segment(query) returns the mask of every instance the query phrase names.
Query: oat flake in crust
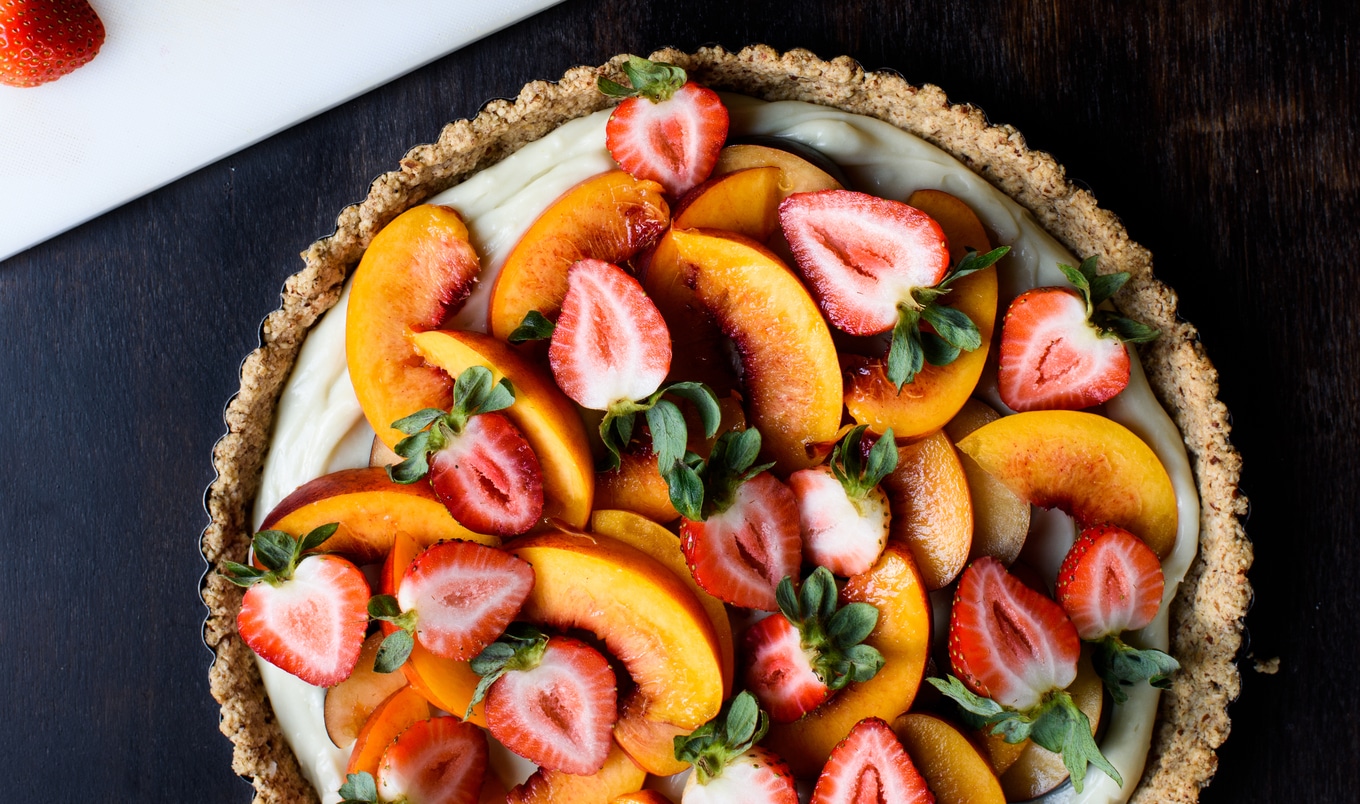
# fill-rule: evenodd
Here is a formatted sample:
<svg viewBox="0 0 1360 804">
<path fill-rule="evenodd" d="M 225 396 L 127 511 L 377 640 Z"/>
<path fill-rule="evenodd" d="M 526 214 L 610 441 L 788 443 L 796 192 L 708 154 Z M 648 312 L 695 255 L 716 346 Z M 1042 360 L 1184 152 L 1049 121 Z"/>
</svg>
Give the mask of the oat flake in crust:
<svg viewBox="0 0 1360 804">
<path fill-rule="evenodd" d="M 848 56 L 824 61 L 803 50 L 780 53 L 766 46 L 751 46 L 735 54 L 713 47 L 690 54 L 663 49 L 650 57 L 682 66 L 700 83 L 769 100 L 801 100 L 883 120 L 941 147 L 1032 212 L 1042 226 L 1076 254 L 1101 254 L 1103 268 L 1133 275 L 1115 299 L 1122 311 L 1161 330 L 1163 336 L 1140 352 L 1149 383 L 1184 437 L 1202 504 L 1199 551 L 1171 607 L 1171 651 L 1183 664 L 1162 700 L 1148 761 L 1132 802 L 1193 802 L 1216 770 L 1216 750 L 1230 732 L 1227 706 L 1241 690 L 1236 657 L 1251 591 L 1246 575 L 1253 555 L 1239 518 L 1246 514 L 1246 500 L 1238 492 L 1241 458 L 1229 441 L 1228 411 L 1218 398 L 1217 372 L 1204 353 L 1194 327 L 1176 317 L 1176 293 L 1153 277 L 1150 252 L 1132 241 L 1115 215 L 1099 207 L 1090 193 L 1073 186 L 1050 154 L 1028 150 L 1022 135 L 1010 126 L 992 126 L 978 108 L 950 102 L 938 86 L 914 87 L 895 74 L 867 72 Z M 312 244 L 302 255 L 306 267 L 285 282 L 281 306 L 262 323 L 261 344 L 242 364 L 240 389 L 226 409 L 227 432 L 214 447 L 216 478 L 205 495 L 211 521 L 200 542 L 209 567 L 200 592 L 209 612 L 202 636 L 217 657 L 209 673 L 212 693 L 222 706 L 221 729 L 234 743 L 233 770 L 254 782 L 258 802 L 317 801 L 274 717 L 251 652 L 236 634 L 235 621 L 243 592 L 219 574 L 222 560 L 243 561 L 249 544 L 248 511 L 256 493 L 278 397 L 309 328 L 337 301 L 343 283 L 375 233 L 396 215 L 503 158 L 568 121 L 604 108 L 611 102 L 595 90 L 597 75 L 619 76 L 623 55 L 598 68 L 574 67 L 558 82 L 527 83 L 516 99 L 489 102 L 474 119 L 447 124 L 436 143 L 412 148 L 396 170 L 375 179 L 365 200 L 340 212 L 335 233 Z"/>
</svg>

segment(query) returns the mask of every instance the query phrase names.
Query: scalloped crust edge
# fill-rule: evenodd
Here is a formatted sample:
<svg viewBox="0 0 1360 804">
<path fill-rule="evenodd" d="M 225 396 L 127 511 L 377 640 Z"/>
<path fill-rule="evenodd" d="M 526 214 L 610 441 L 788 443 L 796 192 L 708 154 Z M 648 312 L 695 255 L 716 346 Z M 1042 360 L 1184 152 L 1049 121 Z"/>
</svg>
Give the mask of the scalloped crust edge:
<svg viewBox="0 0 1360 804">
<path fill-rule="evenodd" d="M 651 57 L 684 66 L 699 82 L 765 99 L 808 101 L 884 120 L 943 148 L 1031 211 L 1043 226 L 1077 254 L 1099 254 L 1108 270 L 1127 271 L 1133 276 L 1115 300 L 1124 311 L 1161 329 L 1162 337 L 1141 352 L 1149 382 L 1184 436 L 1202 503 L 1199 552 L 1172 606 L 1172 650 L 1183 666 L 1162 698 L 1150 755 L 1132 802 L 1193 802 L 1215 773 L 1218 748 L 1230 732 L 1227 706 L 1241 691 L 1235 660 L 1252 591 L 1246 576 L 1253 552 L 1241 523 L 1248 503 L 1238 490 L 1242 459 L 1229 441 L 1228 410 L 1217 397 L 1218 378 L 1193 326 L 1176 317 L 1176 293 L 1153 277 L 1151 254 L 1132 240 L 1116 216 L 1066 179 L 1065 171 L 1049 154 L 1028 149 L 1022 135 L 1009 125 L 991 125 L 979 108 L 950 102 L 938 86 L 913 86 L 894 73 L 868 72 L 848 56 L 825 61 L 802 49 L 783 53 L 759 44 L 734 53 L 706 47 L 692 54 L 667 48 Z M 248 513 L 269 443 L 275 404 L 310 326 L 337 301 L 346 274 L 356 265 L 372 236 L 397 214 L 496 162 L 569 120 L 604 108 L 610 102 L 594 89 L 597 75 L 618 75 L 623 55 L 602 66 L 572 68 L 557 82 L 531 81 L 514 100 L 492 100 L 472 119 L 447 124 L 436 143 L 413 147 L 394 170 L 374 180 L 366 199 L 341 211 L 334 234 L 317 241 L 301 254 L 306 266 L 286 281 L 280 307 L 263 320 L 259 346 L 243 361 L 240 388 L 225 410 L 226 433 L 213 448 L 216 477 L 204 496 L 211 522 L 202 535 L 201 548 L 209 567 L 200 594 L 209 611 L 202 638 L 215 655 L 209 687 L 221 707 L 220 729 L 234 743 L 233 769 L 255 785 L 257 802 L 317 801 L 276 721 L 251 653 L 234 631 L 242 592 L 219 575 L 222 560 L 243 560 L 249 543 Z"/>
</svg>

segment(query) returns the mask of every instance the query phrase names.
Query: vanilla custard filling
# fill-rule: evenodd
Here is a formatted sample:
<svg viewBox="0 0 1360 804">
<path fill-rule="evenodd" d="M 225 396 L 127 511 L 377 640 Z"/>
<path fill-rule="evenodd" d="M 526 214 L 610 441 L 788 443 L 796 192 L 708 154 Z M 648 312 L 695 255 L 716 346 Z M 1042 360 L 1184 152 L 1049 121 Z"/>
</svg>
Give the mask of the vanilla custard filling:
<svg viewBox="0 0 1360 804">
<path fill-rule="evenodd" d="M 1026 210 L 942 150 L 882 121 L 801 102 L 763 102 L 742 96 L 723 95 L 731 115 L 731 134 L 772 136 L 796 141 L 819 151 L 842 168 L 854 189 L 902 200 L 918 189 L 940 189 L 961 198 L 977 213 L 996 243 L 1012 247 L 999 272 L 1002 305 L 1026 288 L 1067 284 L 1057 264 L 1077 265 L 1080 261 L 1046 233 Z M 484 331 L 490 287 L 511 249 L 542 211 L 579 181 L 617 167 L 603 144 L 607 110 L 570 122 L 431 200 L 455 208 L 464 217 L 483 266 L 477 286 L 448 327 Z M 253 518 L 256 528 L 275 505 L 301 484 L 336 470 L 367 466 L 373 436 L 354 395 L 346 365 L 344 330 L 349 293 L 348 286 L 335 307 L 312 329 L 279 401 L 271 448 L 266 458 Z M 1197 549 L 1200 505 L 1181 435 L 1154 397 L 1135 358 L 1129 387 L 1103 407 L 1106 415 L 1131 429 L 1155 451 L 1171 478 L 1177 497 L 1179 524 L 1175 547 L 1163 562 L 1167 585 L 1162 608 L 1150 626 L 1125 637 L 1131 644 L 1168 650 L 1168 606 Z M 259 666 L 278 721 L 305 774 L 327 804 L 338 802 L 349 750 L 334 747 L 324 727 L 324 689 L 313 687 L 261 660 Z M 1141 776 L 1151 739 L 1159 693 L 1145 684 L 1130 690 L 1128 703 L 1112 707 L 1101 750 L 1124 778 L 1123 788 L 1092 766 L 1081 795 L 1065 784 L 1043 800 L 1100 803 L 1126 801 Z M 1038 545 L 1026 547 L 1026 558 L 1052 578 L 1076 533 L 1070 519 L 1061 513 L 1037 512 Z M 491 767 L 508 787 L 523 780 L 533 766 L 494 746 Z M 994 376 L 985 375 L 978 392 L 1000 411 Z"/>
</svg>

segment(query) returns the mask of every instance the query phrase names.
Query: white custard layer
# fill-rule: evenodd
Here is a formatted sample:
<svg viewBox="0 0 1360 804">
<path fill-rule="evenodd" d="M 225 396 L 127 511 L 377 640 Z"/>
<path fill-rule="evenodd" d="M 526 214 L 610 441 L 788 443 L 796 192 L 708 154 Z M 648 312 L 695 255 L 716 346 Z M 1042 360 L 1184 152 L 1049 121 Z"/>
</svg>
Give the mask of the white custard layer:
<svg viewBox="0 0 1360 804">
<path fill-rule="evenodd" d="M 1001 276 L 1002 303 L 1030 287 L 1066 284 L 1057 264 L 1077 265 L 1079 261 L 1040 227 L 1026 210 L 941 150 L 882 121 L 799 102 L 768 103 L 727 94 L 733 135 L 766 135 L 794 140 L 818 150 L 842 167 L 854 188 L 889 198 L 904 199 L 917 189 L 941 189 L 962 199 L 980 216 L 996 243 L 1012 247 Z M 432 200 L 461 212 L 484 266 L 478 286 L 451 327 L 484 330 L 489 288 L 510 250 L 539 214 L 574 184 L 616 166 L 604 146 L 605 111 L 571 122 Z M 278 502 L 299 485 L 329 472 L 367 465 L 372 434 L 354 397 L 345 362 L 344 327 L 349 290 L 309 335 L 279 402 L 272 445 L 266 459 L 253 519 L 256 527 Z M 1167 585 L 1162 610 L 1150 626 L 1125 638 L 1134 645 L 1168 649 L 1168 605 L 1196 552 L 1200 505 L 1181 436 L 1153 395 L 1136 360 L 1129 388 L 1105 406 L 1106 415 L 1130 428 L 1152 447 L 1171 476 L 1178 500 L 1179 525 L 1175 549 L 1164 562 Z M 348 752 L 333 747 L 323 721 L 324 692 L 262 661 L 260 667 L 276 715 L 307 776 L 326 803 L 337 802 Z M 1101 749 L 1126 780 L 1122 788 L 1093 767 L 1079 796 L 1067 785 L 1046 798 L 1051 801 L 1125 802 L 1141 775 L 1153 729 L 1158 693 L 1145 685 L 1131 690 L 1128 703 L 1115 707 Z M 1050 518 L 1045 540 L 1051 543 L 1038 569 L 1053 577 L 1072 538 L 1072 528 L 1060 514 Z M 522 763 L 499 761 L 492 763 L 507 784 L 519 782 L 528 772 Z M 979 389 L 1002 411 L 993 387 Z"/>
</svg>

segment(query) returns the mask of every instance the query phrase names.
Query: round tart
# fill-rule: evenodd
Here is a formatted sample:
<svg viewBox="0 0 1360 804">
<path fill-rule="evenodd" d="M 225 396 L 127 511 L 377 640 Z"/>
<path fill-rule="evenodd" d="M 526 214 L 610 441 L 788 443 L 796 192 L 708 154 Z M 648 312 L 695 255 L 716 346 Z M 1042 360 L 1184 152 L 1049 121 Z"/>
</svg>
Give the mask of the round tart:
<svg viewBox="0 0 1360 804">
<path fill-rule="evenodd" d="M 1151 254 L 1130 239 L 1117 218 L 1072 184 L 1050 155 L 1029 150 L 1014 128 L 991 125 L 977 108 L 950 103 L 938 87 L 914 87 L 895 75 L 866 72 L 849 57 L 824 62 L 806 51 L 779 52 L 757 45 L 735 54 L 717 48 L 690 54 L 667 50 L 650 58 L 682 66 L 700 84 L 765 100 L 805 101 L 885 121 L 944 150 L 1031 212 L 1040 225 L 1075 254 L 1101 254 L 1103 271 L 1127 271 L 1132 277 L 1114 299 L 1122 312 L 1162 331 L 1160 338 L 1138 350 L 1149 385 L 1183 436 L 1200 501 L 1199 548 L 1170 610 L 1171 652 L 1182 664 L 1162 698 L 1142 779 L 1128 779 L 1133 801 L 1194 801 L 1215 772 L 1215 751 L 1230 731 L 1227 705 L 1240 691 L 1235 660 L 1250 589 L 1246 576 L 1252 552 L 1239 521 L 1247 506 L 1237 490 L 1241 459 L 1228 440 L 1228 413 L 1217 397 L 1217 376 L 1192 326 L 1176 317 L 1176 294 L 1152 276 Z M 217 477 L 206 494 L 211 523 L 203 536 L 202 549 L 212 569 L 203 581 L 202 598 L 210 610 L 203 637 L 217 656 L 210 673 L 213 695 L 222 705 L 221 730 L 234 742 L 234 769 L 254 782 L 260 802 L 316 800 L 271 708 L 253 655 L 235 631 L 242 592 L 219 573 L 224 561 L 244 561 L 250 544 L 252 510 L 274 426 L 277 401 L 311 326 L 339 300 L 344 283 L 376 233 L 398 214 L 459 183 L 565 123 L 609 106 L 613 102 L 596 90 L 600 75 L 619 76 L 622 56 L 599 68 L 575 68 L 556 83 L 530 82 L 514 101 L 492 101 L 475 118 L 447 125 L 438 142 L 411 149 L 398 169 L 375 180 L 365 201 L 341 211 L 334 234 L 317 241 L 304 254 L 305 268 L 286 281 L 281 307 L 264 320 L 260 346 L 244 361 L 240 389 L 225 411 L 228 431 L 213 450 Z"/>
</svg>

